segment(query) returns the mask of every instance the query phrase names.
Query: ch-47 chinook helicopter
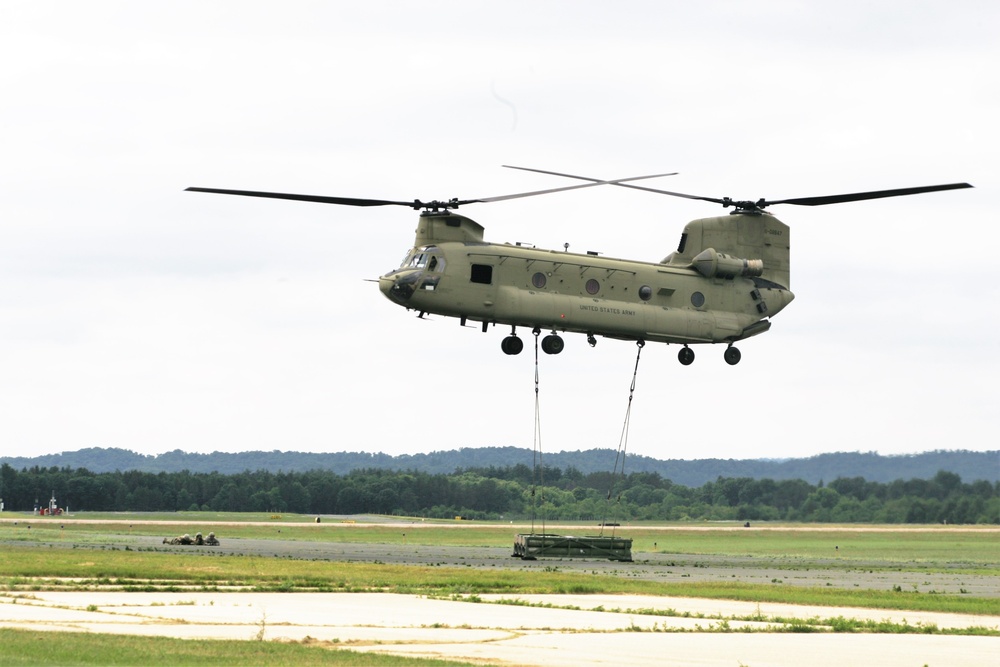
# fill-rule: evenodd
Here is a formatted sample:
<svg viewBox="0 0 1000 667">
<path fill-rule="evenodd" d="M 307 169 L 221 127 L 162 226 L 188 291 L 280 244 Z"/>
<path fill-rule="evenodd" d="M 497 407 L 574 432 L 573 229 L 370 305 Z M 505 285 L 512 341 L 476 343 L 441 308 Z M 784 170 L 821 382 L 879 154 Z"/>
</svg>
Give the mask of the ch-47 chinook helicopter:
<svg viewBox="0 0 1000 667">
<path fill-rule="evenodd" d="M 789 227 L 764 209 L 779 204 L 813 206 L 973 187 L 967 182 L 827 196 L 773 200 L 741 201 L 684 194 L 635 185 L 634 181 L 672 174 L 605 180 L 513 166 L 517 169 L 584 180 L 585 184 L 488 198 L 423 202 L 364 199 L 191 187 L 189 191 L 283 199 L 365 207 L 395 205 L 421 210 L 414 244 L 400 266 L 379 278 L 380 290 L 393 302 L 417 313 L 457 317 L 464 327 L 469 321 L 480 322 L 484 333 L 491 324 L 509 325 L 512 331 L 502 341 L 501 350 L 508 355 L 518 355 L 524 347 L 516 329 L 551 332 L 541 340 L 542 351 L 556 355 L 565 348 L 560 332 L 584 333 L 592 347 L 599 337 L 683 345 L 677 356 L 681 364 L 690 365 L 696 356 L 690 344 L 725 343 L 724 361 L 734 366 L 742 356 L 733 343 L 769 331 L 771 318 L 791 303 Z M 482 225 L 452 211 L 468 204 L 491 202 L 607 184 L 720 204 L 735 209 L 729 215 L 695 220 L 685 225 L 678 248 L 659 262 L 620 259 L 526 246 L 486 242 Z"/>
</svg>

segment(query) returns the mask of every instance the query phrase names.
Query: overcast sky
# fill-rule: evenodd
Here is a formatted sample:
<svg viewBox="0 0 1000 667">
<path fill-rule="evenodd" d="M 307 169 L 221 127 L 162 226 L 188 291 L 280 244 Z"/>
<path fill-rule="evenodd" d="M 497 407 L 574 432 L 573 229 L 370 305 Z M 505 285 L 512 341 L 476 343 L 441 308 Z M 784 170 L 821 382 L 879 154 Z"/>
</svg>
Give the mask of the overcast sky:
<svg viewBox="0 0 1000 667">
<path fill-rule="evenodd" d="M 509 163 L 609 179 L 678 170 L 659 187 L 706 196 L 775 199 L 966 181 L 976 189 L 822 207 L 774 207 L 773 212 L 792 227 L 793 303 L 775 318 L 769 333 L 741 342 L 742 363 L 725 365 L 722 346 L 698 346 L 694 365 L 679 366 L 676 346 L 648 345 L 642 352 L 627 451 L 659 458 L 800 457 L 835 451 L 914 453 L 937 449 L 997 450 L 1000 227 L 997 217 L 1000 135 L 1000 4 L 993 2 L 379 2 L 241 2 L 37 2 L 0 4 L 0 456 L 29 456 L 96 447 L 119 447 L 142 453 L 269 450 L 413 453 L 481 446 L 534 446 L 534 357 L 501 354 L 502 327 L 486 333 L 439 316 L 423 320 L 386 300 L 370 280 L 395 267 L 412 244 L 417 213 L 400 207 L 366 209 L 183 192 L 196 186 L 407 200 L 486 197 L 569 184 L 557 178 L 500 168 Z M 486 228 L 486 239 L 657 261 L 672 251 L 687 220 L 723 214 L 716 205 L 609 187 L 462 208 Z M 618 447 L 636 353 L 635 344 L 567 335 L 565 353 L 540 360 L 542 451 Z"/>
</svg>

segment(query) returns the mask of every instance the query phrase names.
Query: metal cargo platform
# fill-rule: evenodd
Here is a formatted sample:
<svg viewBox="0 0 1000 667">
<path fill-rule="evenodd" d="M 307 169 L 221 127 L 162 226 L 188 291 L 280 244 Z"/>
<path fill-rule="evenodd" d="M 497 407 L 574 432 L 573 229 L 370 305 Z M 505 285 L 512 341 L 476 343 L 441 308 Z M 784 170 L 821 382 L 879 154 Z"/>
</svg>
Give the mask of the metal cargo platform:
<svg viewBox="0 0 1000 667">
<path fill-rule="evenodd" d="M 625 562 L 632 562 L 631 548 L 632 538 L 596 536 L 569 536 L 549 534 L 519 534 L 515 536 L 513 557 L 518 557 L 524 560 L 534 560 L 540 557 L 560 557 L 602 559 Z"/>
</svg>

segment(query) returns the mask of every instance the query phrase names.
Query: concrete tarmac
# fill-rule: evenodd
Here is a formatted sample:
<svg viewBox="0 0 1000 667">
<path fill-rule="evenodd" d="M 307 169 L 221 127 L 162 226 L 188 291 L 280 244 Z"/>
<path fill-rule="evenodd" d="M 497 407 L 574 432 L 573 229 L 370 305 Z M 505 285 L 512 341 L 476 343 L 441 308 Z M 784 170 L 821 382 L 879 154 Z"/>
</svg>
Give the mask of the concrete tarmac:
<svg viewBox="0 0 1000 667">
<path fill-rule="evenodd" d="M 564 667 L 587 665 L 769 666 L 773 667 L 877 665 L 884 667 L 939 666 L 968 667 L 998 664 L 1000 637 L 903 634 L 798 633 L 782 630 L 777 618 L 867 618 L 943 628 L 998 627 L 998 617 L 785 605 L 646 596 L 531 595 L 505 599 L 519 604 L 492 604 L 505 596 L 482 595 L 475 601 L 373 593 L 241 593 L 92 591 L 9 593 L 0 595 L 0 627 L 189 638 L 294 641 L 347 649 L 460 660 L 486 664 Z M 671 616 L 651 615 L 647 610 L 670 610 Z"/>
</svg>

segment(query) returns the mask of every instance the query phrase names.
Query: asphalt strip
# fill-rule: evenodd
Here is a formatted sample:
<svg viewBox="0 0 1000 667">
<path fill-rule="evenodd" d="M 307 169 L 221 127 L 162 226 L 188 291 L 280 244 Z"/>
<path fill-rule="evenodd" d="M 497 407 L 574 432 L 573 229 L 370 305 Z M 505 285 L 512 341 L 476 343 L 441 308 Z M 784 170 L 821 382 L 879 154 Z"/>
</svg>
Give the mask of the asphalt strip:
<svg viewBox="0 0 1000 667">
<path fill-rule="evenodd" d="M 699 667 L 745 665 L 839 667 L 853 665 L 978 667 L 995 663 L 1000 651 L 1000 637 L 911 634 L 800 633 L 777 630 L 776 618 L 851 618 L 952 628 L 975 627 L 998 628 L 998 617 L 757 603 L 646 596 L 526 595 L 522 596 L 480 595 L 473 601 L 372 593 L 291 593 L 115 592 L 15 592 L 0 595 L 0 627 L 175 637 L 190 639 L 236 639 L 322 643 L 335 648 L 514 665 L 549 667 L 592 665 L 673 665 Z M 649 610 L 671 611 L 669 616 L 649 614 Z M 499 600 L 517 604 L 490 604 Z"/>
</svg>

